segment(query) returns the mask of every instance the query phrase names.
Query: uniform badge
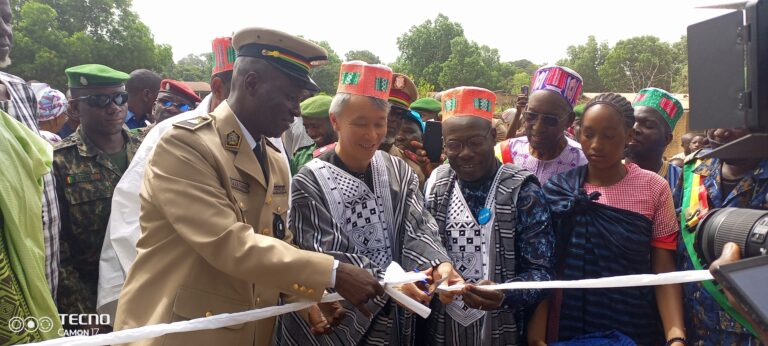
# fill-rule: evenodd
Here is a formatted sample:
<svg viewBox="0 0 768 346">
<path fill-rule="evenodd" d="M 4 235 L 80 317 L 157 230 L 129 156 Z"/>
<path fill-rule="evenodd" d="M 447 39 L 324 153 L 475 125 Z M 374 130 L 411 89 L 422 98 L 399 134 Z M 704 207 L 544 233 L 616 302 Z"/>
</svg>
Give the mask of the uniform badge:
<svg viewBox="0 0 768 346">
<path fill-rule="evenodd" d="M 276 195 L 282 195 L 287 194 L 287 189 L 285 185 L 274 185 L 273 190 L 273 194 Z"/>
<path fill-rule="evenodd" d="M 81 85 L 86 86 L 88 85 L 88 79 L 83 76 L 81 76 L 79 80 Z"/>
<path fill-rule="evenodd" d="M 488 223 L 491 219 L 492 213 L 490 209 L 486 207 L 481 209 L 478 214 L 478 218 L 477 220 L 480 225 L 484 225 Z"/>
<path fill-rule="evenodd" d="M 98 172 L 94 172 L 90 173 L 82 173 L 65 176 L 65 183 L 68 185 L 73 185 L 79 183 L 84 183 L 101 180 L 101 174 Z"/>
<path fill-rule="evenodd" d="M 279 214 L 274 214 L 273 219 L 273 233 L 274 237 L 283 240 L 285 237 L 285 224 L 282 218 Z"/>
<path fill-rule="evenodd" d="M 194 131 L 211 122 L 211 118 L 207 117 L 199 116 L 198 117 L 186 120 L 176 122 L 172 125 L 177 127 L 186 128 L 185 129 Z"/>
<path fill-rule="evenodd" d="M 226 136 L 225 146 L 229 149 L 233 149 L 235 150 L 239 149 L 239 148 L 241 141 L 241 137 L 237 132 L 233 130 L 233 131 L 229 132 Z"/>
<path fill-rule="evenodd" d="M 235 179 L 230 177 L 230 181 L 231 185 L 232 188 L 241 192 L 248 194 L 250 190 L 250 186 L 249 183 Z"/>
<path fill-rule="evenodd" d="M 397 77 L 395 80 L 395 86 L 397 89 L 401 89 L 404 87 L 405 83 L 404 77 L 402 76 L 397 76 Z"/>
<path fill-rule="evenodd" d="M 170 83 L 166 83 L 165 90 L 169 92 L 170 92 L 171 88 L 171 87 Z"/>
</svg>

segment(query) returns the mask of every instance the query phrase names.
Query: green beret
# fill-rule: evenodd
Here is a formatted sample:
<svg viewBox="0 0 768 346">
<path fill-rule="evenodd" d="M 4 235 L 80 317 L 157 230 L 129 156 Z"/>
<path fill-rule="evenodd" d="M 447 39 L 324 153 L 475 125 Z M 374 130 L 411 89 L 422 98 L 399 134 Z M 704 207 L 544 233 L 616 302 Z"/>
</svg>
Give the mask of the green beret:
<svg viewBox="0 0 768 346">
<path fill-rule="evenodd" d="M 435 98 L 430 98 L 421 98 L 415 101 L 411 104 L 410 109 L 418 111 L 423 110 L 438 113 L 441 111 L 441 105 L 440 101 L 433 99 Z"/>
<path fill-rule="evenodd" d="M 104 87 L 121 85 L 130 78 L 128 74 L 113 69 L 107 66 L 96 64 L 87 64 L 71 67 L 65 70 L 68 80 L 68 86 L 71 88 L 81 88 Z"/>
<path fill-rule="evenodd" d="M 309 98 L 300 103 L 300 107 L 301 111 L 301 115 L 305 117 L 316 118 L 328 118 L 332 97 L 325 95 L 318 95 Z"/>
<path fill-rule="evenodd" d="M 575 114 L 575 118 L 578 119 L 582 118 L 584 112 L 585 106 L 585 104 L 579 104 L 573 108 L 573 110 Z"/>
</svg>

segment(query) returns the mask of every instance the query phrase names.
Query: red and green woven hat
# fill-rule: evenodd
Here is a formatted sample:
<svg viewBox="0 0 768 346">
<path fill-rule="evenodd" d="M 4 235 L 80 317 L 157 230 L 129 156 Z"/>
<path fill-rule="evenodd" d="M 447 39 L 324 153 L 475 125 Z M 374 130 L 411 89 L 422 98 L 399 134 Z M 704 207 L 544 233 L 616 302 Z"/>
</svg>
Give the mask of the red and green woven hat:
<svg viewBox="0 0 768 346">
<path fill-rule="evenodd" d="M 442 92 L 441 96 L 442 110 L 442 119 L 444 121 L 453 116 L 473 116 L 492 121 L 493 117 L 496 100 L 496 95 L 489 90 L 477 87 L 458 87 Z"/>
<path fill-rule="evenodd" d="M 361 61 L 351 61 L 342 63 L 339 74 L 338 93 L 345 93 L 372 97 L 387 101 L 389 100 L 393 72 L 390 68 L 384 65 L 376 64 L 371 64 Z"/>
<path fill-rule="evenodd" d="M 222 37 L 212 40 L 212 51 L 213 61 L 212 76 L 219 73 L 233 70 L 233 66 L 237 56 L 234 48 L 232 45 L 232 37 Z"/>
<path fill-rule="evenodd" d="M 684 109 L 680 101 L 667 91 L 657 88 L 646 88 L 639 91 L 633 103 L 633 107 L 640 106 L 645 106 L 653 108 L 657 110 L 667 122 L 672 130 L 674 130 L 676 124 L 682 116 L 684 112 Z"/>
</svg>

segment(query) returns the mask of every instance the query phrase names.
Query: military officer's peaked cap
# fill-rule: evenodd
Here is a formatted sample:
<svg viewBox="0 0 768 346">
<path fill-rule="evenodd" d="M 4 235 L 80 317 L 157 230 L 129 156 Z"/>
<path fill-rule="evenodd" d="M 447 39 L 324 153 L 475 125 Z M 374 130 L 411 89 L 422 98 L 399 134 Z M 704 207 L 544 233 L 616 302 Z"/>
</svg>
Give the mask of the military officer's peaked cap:
<svg viewBox="0 0 768 346">
<path fill-rule="evenodd" d="M 131 77 L 127 74 L 104 65 L 96 64 L 87 64 L 71 67 L 65 70 L 65 74 L 67 75 L 69 88 L 91 88 L 115 86 L 121 85 Z"/>
<path fill-rule="evenodd" d="M 328 58 L 326 50 L 320 46 L 307 40 L 280 31 L 258 27 L 249 27 L 235 33 L 232 39 L 233 46 L 237 52 L 237 57 L 249 57 L 263 59 L 283 72 L 305 83 L 305 88 L 311 91 L 319 91 L 319 88 L 310 77 L 310 71 L 312 67 L 326 63 Z"/>
</svg>

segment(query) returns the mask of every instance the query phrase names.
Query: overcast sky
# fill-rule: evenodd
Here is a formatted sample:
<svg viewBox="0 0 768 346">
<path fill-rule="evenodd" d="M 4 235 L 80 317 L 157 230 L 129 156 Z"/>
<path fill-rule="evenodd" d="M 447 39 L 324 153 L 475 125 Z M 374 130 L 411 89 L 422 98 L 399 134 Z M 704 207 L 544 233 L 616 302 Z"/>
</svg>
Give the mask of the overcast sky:
<svg viewBox="0 0 768 346">
<path fill-rule="evenodd" d="M 653 35 L 672 43 L 686 33 L 687 26 L 727 12 L 722 10 L 695 8 L 731 0 L 673 0 L 609 1 L 599 0 L 577 1 L 558 0 L 500 1 L 479 0 L 461 1 L 450 0 L 436 1 L 405 0 L 371 1 L 314 1 L 298 0 L 290 1 L 228 0 L 200 1 L 178 0 L 133 0 L 133 8 L 153 32 L 156 42 L 172 45 L 175 61 L 191 53 L 210 52 L 210 41 L 216 37 L 229 35 L 241 28 L 249 26 L 262 26 L 281 30 L 315 40 L 327 40 L 342 59 L 346 51 L 367 49 L 379 56 L 386 63 L 393 62 L 398 54 L 396 39 L 412 27 L 443 13 L 453 21 L 461 24 L 468 39 L 499 49 L 502 61 L 528 59 L 536 63 L 552 63 L 565 56 L 568 45 L 584 43 L 589 35 L 595 35 L 598 41 L 607 41 L 612 44 L 622 39 L 640 35 Z"/>
</svg>

